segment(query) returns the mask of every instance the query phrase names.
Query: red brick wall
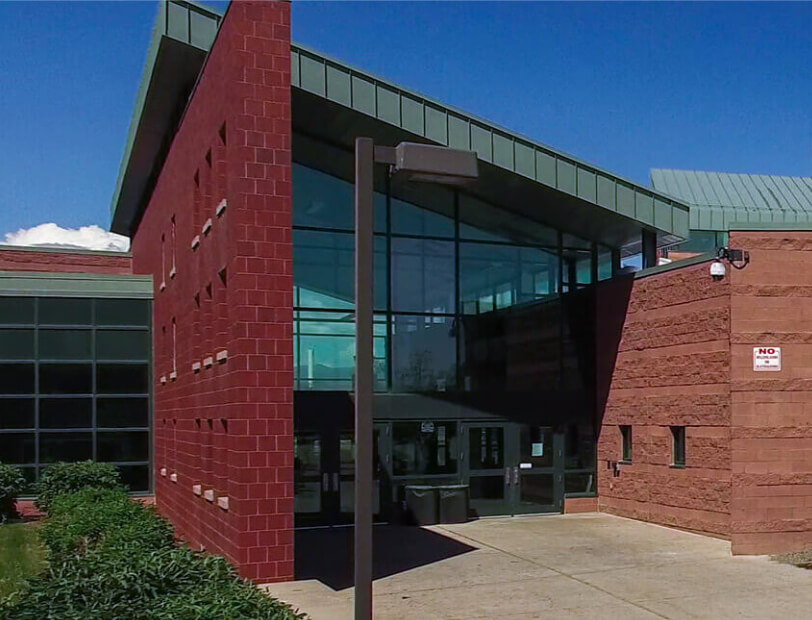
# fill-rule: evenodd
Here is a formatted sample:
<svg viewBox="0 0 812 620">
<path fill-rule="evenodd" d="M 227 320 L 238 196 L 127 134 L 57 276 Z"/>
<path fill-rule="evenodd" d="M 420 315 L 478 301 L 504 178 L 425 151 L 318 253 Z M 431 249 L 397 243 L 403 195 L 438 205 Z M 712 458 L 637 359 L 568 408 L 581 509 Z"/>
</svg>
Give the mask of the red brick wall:
<svg viewBox="0 0 812 620">
<path fill-rule="evenodd" d="M 729 246 L 749 250 L 751 262 L 744 270 L 729 270 L 732 287 L 731 309 L 732 397 L 732 547 L 734 553 L 769 553 L 812 547 L 812 232 L 731 232 Z M 782 350 L 782 370 L 778 372 L 753 372 L 753 346 L 779 345 Z"/>
<path fill-rule="evenodd" d="M 730 404 L 729 281 L 715 282 L 708 276 L 708 263 L 679 268 L 635 280 L 622 279 L 605 284 L 599 291 L 598 358 L 600 374 L 611 378 L 605 400 L 599 396 L 598 493 L 600 511 L 726 536 L 730 521 Z M 605 362 L 615 351 L 603 308 L 615 307 L 625 297 L 627 305 L 613 366 Z M 671 426 L 686 426 L 686 466 L 683 470 L 671 467 Z M 617 477 L 606 463 L 621 461 L 620 424 L 633 426 L 633 463 L 620 465 Z"/>
<path fill-rule="evenodd" d="M 132 260 L 129 254 L 122 253 L 119 257 L 108 253 L 99 253 L 51 251 L 45 250 L 41 251 L 19 250 L 0 248 L 0 271 L 65 272 L 111 274 L 132 274 Z"/>
<path fill-rule="evenodd" d="M 157 506 L 187 542 L 229 557 L 243 576 L 263 582 L 293 578 L 292 297 L 290 70 L 290 24 L 288 2 L 231 3 L 173 142 L 133 242 L 134 271 L 154 276 L 155 460 Z M 206 360 L 227 351 L 227 359 L 207 367 Z M 226 198 L 227 209 L 219 217 L 214 210 Z M 218 498 L 228 498 L 228 509 L 218 506 Z M 207 234 L 202 229 L 209 218 L 213 224 Z M 192 250 L 192 240 L 199 236 L 200 246 Z M 199 484 L 202 497 L 192 491 Z M 212 490 L 214 502 L 204 497 Z M 176 276 L 169 276 L 174 262 Z"/>
</svg>

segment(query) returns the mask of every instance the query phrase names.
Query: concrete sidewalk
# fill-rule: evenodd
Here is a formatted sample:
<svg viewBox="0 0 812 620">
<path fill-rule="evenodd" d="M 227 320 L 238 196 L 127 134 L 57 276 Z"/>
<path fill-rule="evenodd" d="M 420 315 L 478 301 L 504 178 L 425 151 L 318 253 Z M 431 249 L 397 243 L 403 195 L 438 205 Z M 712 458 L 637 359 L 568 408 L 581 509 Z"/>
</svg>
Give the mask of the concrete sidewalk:
<svg viewBox="0 0 812 620">
<path fill-rule="evenodd" d="M 486 519 L 459 525 L 425 527 L 426 536 L 442 536 L 461 549 L 440 560 L 436 555 L 421 566 L 410 556 L 407 569 L 397 573 L 390 566 L 374 584 L 375 619 L 565 618 L 639 619 L 662 618 L 812 618 L 812 571 L 772 562 L 767 557 L 731 557 L 729 542 L 603 514 L 590 514 Z M 341 620 L 352 617 L 352 587 L 335 589 L 316 579 L 264 586 L 270 593 L 310 614 L 314 620 Z M 381 532 L 376 555 L 397 563 L 397 556 L 415 545 L 398 543 L 402 533 L 387 541 Z"/>
</svg>

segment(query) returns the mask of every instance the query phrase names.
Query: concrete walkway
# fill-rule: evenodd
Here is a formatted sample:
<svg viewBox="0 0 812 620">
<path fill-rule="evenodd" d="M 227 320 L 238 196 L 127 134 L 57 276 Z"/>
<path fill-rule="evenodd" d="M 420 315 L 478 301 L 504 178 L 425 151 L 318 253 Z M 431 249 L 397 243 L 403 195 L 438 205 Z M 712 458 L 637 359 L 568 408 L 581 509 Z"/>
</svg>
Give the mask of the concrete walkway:
<svg viewBox="0 0 812 620">
<path fill-rule="evenodd" d="M 375 619 L 574 618 L 624 619 L 679 618 L 750 618 L 759 619 L 812 618 L 812 571 L 772 562 L 767 557 L 731 557 L 728 542 L 604 514 L 588 514 L 488 519 L 457 525 L 396 529 L 388 540 L 383 526 L 376 528 L 376 574 L 382 575 L 374 583 Z M 265 586 L 271 594 L 309 613 L 314 620 L 340 620 L 352 618 L 352 587 L 345 587 L 352 577 L 347 564 L 343 564 L 344 581 L 335 589 L 316 579 Z M 437 540 L 444 540 L 447 551 L 421 563 L 416 550 L 420 545 L 403 538 L 406 531 L 429 537 L 425 547 L 438 550 Z M 317 566 L 330 564 L 330 546 L 321 544 L 323 552 Z M 322 536 L 343 535 L 327 529 Z M 387 567 L 381 571 L 379 564 L 388 561 Z M 351 529 L 342 534 L 349 540 Z"/>
</svg>

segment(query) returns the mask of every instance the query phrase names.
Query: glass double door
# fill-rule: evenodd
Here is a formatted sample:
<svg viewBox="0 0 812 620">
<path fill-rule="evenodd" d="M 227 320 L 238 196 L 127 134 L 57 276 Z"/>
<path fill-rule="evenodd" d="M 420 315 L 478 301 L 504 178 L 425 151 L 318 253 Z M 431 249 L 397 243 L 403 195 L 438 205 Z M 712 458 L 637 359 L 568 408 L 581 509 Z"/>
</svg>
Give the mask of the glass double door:
<svg viewBox="0 0 812 620">
<path fill-rule="evenodd" d="M 352 523 L 354 515 L 354 494 L 355 440 L 353 430 L 321 429 L 317 430 L 297 430 L 294 435 L 294 510 L 296 527 L 340 525 Z M 385 429 L 377 425 L 374 430 L 373 453 L 374 470 L 373 493 L 373 508 L 376 518 L 380 517 L 381 507 L 381 487 L 384 470 L 379 446 L 383 445 L 382 438 Z"/>
<path fill-rule="evenodd" d="M 474 516 L 507 515 L 561 511 L 563 507 L 564 487 L 564 434 L 552 426 L 534 426 L 511 423 L 463 423 L 462 428 L 462 439 L 464 448 L 461 454 L 461 463 L 470 488 L 470 507 Z"/>
</svg>

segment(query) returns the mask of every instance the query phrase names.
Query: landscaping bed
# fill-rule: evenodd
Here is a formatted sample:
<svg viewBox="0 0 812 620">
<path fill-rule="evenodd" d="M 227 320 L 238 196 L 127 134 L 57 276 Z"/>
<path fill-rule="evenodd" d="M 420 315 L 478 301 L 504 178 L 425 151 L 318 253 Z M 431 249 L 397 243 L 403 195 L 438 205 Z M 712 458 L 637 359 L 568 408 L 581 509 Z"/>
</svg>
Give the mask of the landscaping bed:
<svg viewBox="0 0 812 620">
<path fill-rule="evenodd" d="M 1 564 L 10 576 L 0 606 L 0 620 L 96 620 L 293 620 L 305 617 L 283 603 L 268 596 L 248 581 L 240 578 L 225 558 L 194 551 L 176 543 L 172 527 L 151 508 L 131 499 L 107 466 L 91 463 L 54 466 L 48 470 L 40 483 L 38 505 L 48 515 L 41 525 L 19 524 L 0 524 L 0 544 L 6 539 L 13 559 L 0 547 Z"/>
</svg>

